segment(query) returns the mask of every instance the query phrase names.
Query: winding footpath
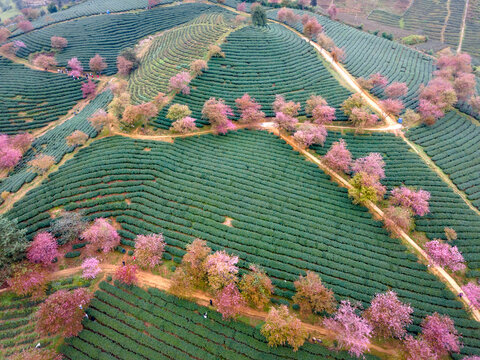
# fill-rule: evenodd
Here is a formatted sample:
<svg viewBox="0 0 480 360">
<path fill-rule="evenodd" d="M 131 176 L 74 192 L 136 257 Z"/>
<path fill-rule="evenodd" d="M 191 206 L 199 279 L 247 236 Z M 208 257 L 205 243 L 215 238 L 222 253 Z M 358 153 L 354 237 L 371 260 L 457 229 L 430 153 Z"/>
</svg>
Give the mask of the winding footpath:
<svg viewBox="0 0 480 360">
<path fill-rule="evenodd" d="M 466 0 L 463 16 L 462 23 L 462 25 L 460 33 L 459 43 L 456 51 L 457 53 L 457 54 L 461 52 L 464 36 L 466 24 L 466 20 L 468 13 L 469 4 L 469 0 Z"/>
</svg>

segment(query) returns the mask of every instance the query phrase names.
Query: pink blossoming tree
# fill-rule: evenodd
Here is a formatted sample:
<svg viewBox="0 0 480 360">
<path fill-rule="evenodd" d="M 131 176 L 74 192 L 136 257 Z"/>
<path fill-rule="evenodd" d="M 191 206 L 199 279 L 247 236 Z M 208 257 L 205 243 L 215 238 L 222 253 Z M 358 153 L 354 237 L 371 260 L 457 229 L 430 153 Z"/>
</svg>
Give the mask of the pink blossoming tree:
<svg viewBox="0 0 480 360">
<path fill-rule="evenodd" d="M 352 163 L 352 157 L 350 152 L 347 148 L 347 145 L 344 139 L 340 139 L 339 141 L 333 143 L 329 150 L 323 158 L 328 167 L 332 168 L 334 171 L 338 171 L 346 173 L 349 173 Z"/>
<path fill-rule="evenodd" d="M 241 307 L 245 304 L 243 299 L 235 283 L 231 282 L 218 292 L 214 300 L 214 304 L 218 312 L 222 313 L 222 317 L 225 321 L 225 319 L 235 318 L 236 316 L 240 314 Z"/>
<path fill-rule="evenodd" d="M 274 122 L 277 127 L 277 128 L 282 129 L 288 131 L 294 131 L 298 122 L 298 119 L 282 112 L 276 112 L 275 115 Z"/>
<path fill-rule="evenodd" d="M 190 93 L 190 89 L 189 84 L 192 79 L 190 74 L 188 72 L 184 71 L 183 71 L 171 77 L 169 81 L 169 91 L 172 91 L 177 94 L 180 93 L 187 95 Z"/>
<path fill-rule="evenodd" d="M 431 258 L 434 264 L 438 265 L 442 267 L 450 268 L 453 272 L 464 270 L 466 266 L 464 262 L 464 258 L 456 246 L 450 246 L 449 244 L 443 243 L 438 240 L 433 240 L 425 243 L 425 249 L 428 254 Z"/>
<path fill-rule="evenodd" d="M 365 173 L 370 175 L 376 178 L 381 179 L 385 178 L 385 170 L 384 172 L 385 163 L 380 153 L 370 153 L 368 156 L 361 158 L 356 159 L 352 167 L 352 171 L 355 173 Z"/>
<path fill-rule="evenodd" d="M 333 318 L 324 319 L 323 326 L 334 333 L 339 346 L 340 347 L 346 349 L 351 354 L 359 357 L 366 351 L 367 351 L 370 344 L 370 339 L 372 336 L 372 327 L 367 321 L 359 316 L 355 313 L 356 307 L 346 300 L 343 300 L 337 312 Z"/>
<path fill-rule="evenodd" d="M 164 238 L 162 234 L 151 234 L 149 235 L 137 235 L 135 242 L 135 249 L 134 254 L 139 265 L 143 267 L 152 269 L 156 266 L 161 263 L 166 244 Z"/>
<path fill-rule="evenodd" d="M 374 87 L 378 86 L 379 87 L 383 87 L 387 86 L 388 82 L 388 78 L 381 74 L 382 73 L 376 72 L 378 73 L 371 74 L 369 77 L 369 79 Z"/>
<path fill-rule="evenodd" d="M 278 308 L 272 307 L 269 311 L 261 330 L 262 335 L 267 339 L 269 345 L 274 347 L 288 344 L 293 347 L 293 351 L 297 351 L 299 347 L 303 345 L 307 337 L 307 334 L 303 328 L 300 320 L 295 315 L 290 313 L 286 305 L 280 305 Z"/>
<path fill-rule="evenodd" d="M 363 313 L 363 317 L 369 322 L 373 329 L 373 333 L 377 336 L 385 338 L 393 337 L 401 339 L 406 335 L 406 327 L 412 323 L 411 313 L 413 313 L 413 309 L 408 305 L 401 302 L 398 298 L 396 293 L 392 291 L 389 291 L 381 294 L 376 294 L 369 308 Z"/>
<path fill-rule="evenodd" d="M 399 205 L 412 210 L 415 215 L 422 216 L 426 215 L 429 211 L 429 206 L 430 192 L 420 189 L 416 190 L 403 186 L 395 188 L 391 191 L 391 196 L 390 200 L 393 205 Z"/>
<path fill-rule="evenodd" d="M 126 264 L 128 265 L 121 266 L 117 268 L 114 274 L 114 279 L 115 279 L 127 285 L 132 285 L 138 283 L 137 272 L 138 269 L 136 265 L 130 264 Z"/>
<path fill-rule="evenodd" d="M 74 57 L 70 59 L 67 64 L 70 69 L 69 76 L 79 77 L 82 75 L 83 67 L 81 63 L 78 59 L 77 57 Z"/>
<path fill-rule="evenodd" d="M 186 116 L 172 123 L 171 129 L 175 132 L 183 134 L 194 131 L 197 129 L 196 124 L 196 119 L 193 118 L 189 116 Z"/>
<path fill-rule="evenodd" d="M 209 255 L 208 255 L 205 261 L 205 266 L 207 273 L 208 279 L 208 283 L 213 290 L 216 291 L 220 290 L 226 286 L 231 283 L 235 283 L 237 280 L 238 267 L 236 265 L 238 262 L 238 257 L 229 255 L 224 251 L 218 251 L 214 253 Z"/>
<path fill-rule="evenodd" d="M 314 144 L 319 144 L 323 146 L 327 136 L 327 132 L 326 128 L 322 125 L 313 124 L 309 122 L 303 122 L 294 134 L 294 139 L 307 148 Z"/>
<path fill-rule="evenodd" d="M 387 100 L 382 100 L 380 101 L 380 105 L 385 112 L 398 116 L 402 111 L 404 109 L 404 105 L 402 101 L 398 99 L 385 99 Z"/>
<path fill-rule="evenodd" d="M 318 274 L 307 270 L 306 276 L 300 276 L 299 279 L 294 282 L 296 293 L 292 299 L 294 303 L 300 305 L 300 310 L 304 315 L 319 312 L 324 312 L 333 313 L 336 308 L 336 302 L 333 291 L 332 291 L 324 286 Z"/>
<path fill-rule="evenodd" d="M 34 263 L 39 263 L 45 265 L 50 265 L 54 259 L 58 256 L 58 247 L 57 242 L 54 236 L 47 232 L 40 232 L 35 236 L 33 241 L 31 245 L 27 251 L 27 256 L 28 260 Z"/>
<path fill-rule="evenodd" d="M 82 266 L 82 278 L 87 279 L 94 279 L 101 271 L 101 269 L 99 265 L 99 260 L 94 257 L 90 257 L 85 259 L 82 263 L 81 268 Z"/>
<path fill-rule="evenodd" d="M 261 111 L 261 105 L 255 101 L 256 100 L 246 93 L 242 97 L 235 99 L 236 106 L 240 112 L 240 123 L 257 123 L 261 121 L 265 118 L 265 113 Z"/>
<path fill-rule="evenodd" d="M 233 111 L 230 106 L 226 105 L 224 99 L 217 99 L 213 97 L 204 103 L 202 110 L 202 117 L 208 119 L 216 133 L 221 134 L 226 134 L 229 130 L 233 130 L 235 127 L 231 120 L 228 118 L 233 116 Z"/>
<path fill-rule="evenodd" d="M 469 282 L 468 284 L 463 286 L 462 290 L 470 301 L 473 307 L 477 309 L 480 309 L 480 285 L 475 283 L 476 282 Z"/>
<path fill-rule="evenodd" d="M 386 96 L 390 98 L 394 99 L 405 96 L 408 92 L 408 88 L 405 82 L 394 82 L 387 86 L 384 91 Z"/>
<path fill-rule="evenodd" d="M 96 84 L 89 78 L 87 82 L 86 83 L 82 83 L 81 87 L 83 98 L 94 97 L 96 93 Z"/>
<path fill-rule="evenodd" d="M 105 253 L 110 251 L 120 244 L 120 237 L 115 229 L 106 219 L 102 218 L 97 218 L 92 225 L 85 230 L 81 235 L 82 239 L 89 242 L 87 245 L 87 252 L 92 253 L 100 249 Z"/>
<path fill-rule="evenodd" d="M 457 330 L 455 329 L 453 320 L 446 315 L 442 315 L 435 313 L 426 317 L 422 322 L 422 339 L 428 343 L 430 348 L 435 354 L 438 359 L 453 352 L 455 353 L 460 351 L 461 344 Z"/>
</svg>

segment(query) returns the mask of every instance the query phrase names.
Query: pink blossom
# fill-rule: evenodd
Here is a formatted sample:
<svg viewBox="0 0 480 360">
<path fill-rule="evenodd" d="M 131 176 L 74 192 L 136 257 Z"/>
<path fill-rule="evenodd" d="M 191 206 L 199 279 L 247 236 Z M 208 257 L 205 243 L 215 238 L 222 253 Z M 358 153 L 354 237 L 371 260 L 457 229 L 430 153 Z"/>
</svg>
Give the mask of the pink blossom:
<svg viewBox="0 0 480 360">
<path fill-rule="evenodd" d="M 115 229 L 106 219 L 102 218 L 97 218 L 91 226 L 81 234 L 81 238 L 89 242 L 86 248 L 90 251 L 96 251 L 97 249 L 101 249 L 105 252 L 109 252 L 119 245 L 120 241 L 120 237 Z"/>
<path fill-rule="evenodd" d="M 338 141 L 333 143 L 330 149 L 327 153 L 323 158 L 327 165 L 335 171 L 340 171 L 346 173 L 350 172 L 350 168 L 352 163 L 352 159 L 350 151 L 347 149 L 347 145 L 343 138 Z"/>
<path fill-rule="evenodd" d="M 363 108 L 355 107 L 351 110 L 351 114 L 349 118 L 356 127 L 360 127 L 371 126 L 375 125 L 379 119 L 377 115 L 371 113 L 365 109 Z"/>
<path fill-rule="evenodd" d="M 236 265 L 239 260 L 237 256 L 229 256 L 226 252 L 222 250 L 214 253 L 207 256 L 205 265 L 207 272 L 209 285 L 215 290 L 219 290 L 231 283 L 236 281 L 236 275 L 238 272 L 238 268 Z"/>
<path fill-rule="evenodd" d="M 376 335 L 386 338 L 391 337 L 402 338 L 406 333 L 406 326 L 410 325 L 412 322 L 411 314 L 413 313 L 413 309 L 408 304 L 403 304 L 398 298 L 396 293 L 392 291 L 381 294 L 376 294 L 369 309 L 367 309 L 363 315 L 371 325 Z"/>
<path fill-rule="evenodd" d="M 464 259 L 462 255 L 456 246 L 450 246 L 449 244 L 443 243 L 437 240 L 433 240 L 426 243 L 425 246 L 426 251 L 436 265 L 443 267 L 449 267 L 453 272 L 464 270 L 465 268 Z"/>
<path fill-rule="evenodd" d="M 417 191 L 403 186 L 400 187 L 394 188 L 391 192 L 391 198 L 392 204 L 402 206 L 406 208 L 410 208 L 414 213 L 419 216 L 423 216 L 429 212 L 429 205 L 430 193 L 427 191 L 421 189 Z"/>
<path fill-rule="evenodd" d="M 453 320 L 447 316 L 435 313 L 426 317 L 422 322 L 422 339 L 426 341 L 438 358 L 445 356 L 451 352 L 459 352 L 461 346 L 457 330 L 455 329 Z"/>
<path fill-rule="evenodd" d="M 332 122 L 332 121 L 336 119 L 335 113 L 336 109 L 332 107 L 325 105 L 323 106 L 317 106 L 313 109 L 312 113 L 313 121 L 315 124 L 322 125 L 328 124 Z"/>
<path fill-rule="evenodd" d="M 21 151 L 23 153 L 25 153 L 30 147 L 34 139 L 34 138 L 31 134 L 27 133 L 20 133 L 9 139 L 9 144 L 14 148 Z M 0 147 L 1 149 L 1 144 Z"/>
<path fill-rule="evenodd" d="M 428 125 L 432 125 L 438 119 L 444 116 L 445 114 L 443 110 L 437 105 L 427 100 L 422 99 L 421 98 L 419 102 L 419 106 L 418 110 L 419 112 L 425 120 Z"/>
<path fill-rule="evenodd" d="M 328 9 L 327 12 L 331 20 L 335 20 L 337 16 L 338 11 L 335 5 L 336 4 L 331 4 Z"/>
<path fill-rule="evenodd" d="M 435 354 L 430 348 L 429 344 L 424 340 L 420 338 L 416 340 L 412 335 L 407 335 L 404 340 L 404 349 L 406 357 L 406 360 L 430 360 L 435 359 Z"/>
<path fill-rule="evenodd" d="M 385 178 L 385 173 L 384 169 L 385 163 L 380 153 L 371 153 L 367 156 L 362 158 L 358 158 L 354 163 L 351 170 L 355 173 L 365 173 L 377 178 L 377 179 L 381 179 Z"/>
<path fill-rule="evenodd" d="M 378 73 L 371 74 L 369 77 L 370 80 L 373 86 L 385 87 L 388 83 L 388 78 L 383 75 L 382 74 L 377 72 Z"/>
<path fill-rule="evenodd" d="M 474 74 L 470 73 L 460 73 L 455 79 L 453 85 L 459 100 L 465 101 L 475 94 L 476 79 Z"/>
<path fill-rule="evenodd" d="M 135 252 L 134 252 L 137 262 L 143 267 L 147 267 L 151 269 L 160 263 L 163 256 L 164 251 L 165 247 L 165 242 L 164 238 L 162 234 L 152 234 L 148 235 L 138 235 L 135 241 Z"/>
<path fill-rule="evenodd" d="M 86 83 L 82 83 L 81 90 L 82 90 L 83 98 L 86 98 L 90 96 L 94 96 L 96 92 L 96 84 L 89 78 L 87 82 Z"/>
<path fill-rule="evenodd" d="M 189 116 L 187 116 L 183 118 L 178 120 L 173 123 L 172 122 L 172 127 L 173 131 L 183 134 L 194 131 L 197 129 L 196 124 L 196 119 L 193 118 Z"/>
<path fill-rule="evenodd" d="M 343 300 L 337 312 L 333 318 L 325 319 L 323 323 L 324 327 L 334 333 L 337 341 L 340 347 L 347 349 L 350 354 L 360 357 L 369 347 L 373 329 L 369 323 L 355 313 L 356 307 L 347 300 Z"/>
<path fill-rule="evenodd" d="M 309 123 L 310 122 L 306 122 L 301 124 L 298 130 L 294 134 L 294 138 L 304 146 L 308 148 L 310 146 L 314 144 L 318 144 L 323 145 L 327 136 L 327 132 L 326 128 L 322 125 L 318 125 Z"/>
<path fill-rule="evenodd" d="M 246 3 L 245 1 L 237 5 L 237 10 L 242 12 L 246 12 Z"/>
<path fill-rule="evenodd" d="M 227 285 L 219 292 L 215 298 L 214 303 L 217 311 L 221 313 L 224 320 L 227 319 L 236 317 L 240 312 L 241 307 L 246 304 L 245 303 L 235 283 L 232 282 Z"/>
<path fill-rule="evenodd" d="M 94 257 L 89 257 L 91 258 L 87 258 L 83 261 L 81 266 L 83 271 L 82 274 L 82 278 L 87 279 L 94 279 L 101 271 L 101 269 L 99 265 L 99 261 L 98 259 Z"/>
<path fill-rule="evenodd" d="M 223 134 L 227 133 L 229 130 L 233 130 L 235 127 L 229 118 L 233 116 L 233 111 L 230 106 L 226 105 L 224 99 L 217 99 L 213 97 L 204 103 L 202 110 L 202 117 L 208 119 L 213 128 L 215 129 L 216 133 Z"/>
<path fill-rule="evenodd" d="M 398 116 L 402 111 L 404 109 L 404 105 L 402 101 L 398 99 L 385 99 L 387 100 L 382 100 L 380 101 L 380 105 L 385 112 Z"/>
<path fill-rule="evenodd" d="M 275 118 L 274 117 L 274 122 L 278 128 L 283 129 L 289 131 L 294 131 L 297 123 L 298 123 L 298 119 L 296 118 L 283 113 L 284 112 L 277 112 Z"/>
<path fill-rule="evenodd" d="M 41 232 L 36 235 L 31 245 L 27 251 L 27 256 L 28 260 L 34 263 L 40 263 L 44 265 L 49 265 L 58 255 L 58 247 L 57 242 L 53 235 L 47 232 Z"/>
<path fill-rule="evenodd" d="M 403 82 L 394 82 L 387 86 L 384 91 L 387 96 L 391 98 L 398 98 L 404 96 L 408 93 L 408 89 L 407 85 Z"/>
<path fill-rule="evenodd" d="M 169 81 L 169 91 L 172 91 L 178 94 L 179 93 L 181 92 L 182 94 L 187 95 L 190 93 L 190 87 L 188 86 L 191 80 L 191 76 L 188 72 L 184 71 L 183 71 L 171 77 Z"/>
<path fill-rule="evenodd" d="M 245 93 L 242 97 L 235 100 L 236 105 L 239 110 L 241 114 L 240 118 L 240 122 L 247 123 L 253 123 L 261 121 L 265 118 L 265 113 L 261 111 L 261 105 L 254 100 L 249 94 Z"/>
<path fill-rule="evenodd" d="M 73 57 L 67 63 L 71 70 L 76 72 L 77 73 L 81 74 L 82 70 L 83 72 L 83 67 L 77 57 Z M 76 75 L 74 76 L 78 76 L 80 75 Z"/>
<path fill-rule="evenodd" d="M 480 309 L 480 285 L 477 284 L 473 282 L 469 282 L 468 284 L 463 286 L 462 290 L 475 308 Z"/>
<path fill-rule="evenodd" d="M 22 154 L 19 150 L 8 147 L 3 147 L 5 148 L 0 148 L 0 169 L 9 169 L 15 167 L 15 166 L 20 160 L 22 156 Z"/>
<path fill-rule="evenodd" d="M 273 103 L 272 106 L 275 113 L 281 112 L 291 117 L 296 117 L 301 107 L 300 103 L 296 103 L 292 101 L 290 101 L 286 102 L 286 101 L 282 95 L 277 94 Z"/>
</svg>

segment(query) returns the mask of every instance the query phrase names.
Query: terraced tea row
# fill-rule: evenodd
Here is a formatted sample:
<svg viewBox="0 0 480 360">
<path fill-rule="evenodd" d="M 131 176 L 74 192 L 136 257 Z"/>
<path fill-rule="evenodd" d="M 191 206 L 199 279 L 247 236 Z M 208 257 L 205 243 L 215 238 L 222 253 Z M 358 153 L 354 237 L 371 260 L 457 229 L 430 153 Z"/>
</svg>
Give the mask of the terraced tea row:
<svg viewBox="0 0 480 360">
<path fill-rule="evenodd" d="M 34 315 L 37 310 L 39 305 L 44 299 L 34 299 L 30 297 L 17 297 L 10 293 L 4 293 L 0 298 L 0 353 L 3 359 L 9 359 L 14 353 L 21 352 L 23 349 L 32 348 L 38 343 L 43 347 L 47 346 L 53 342 L 54 338 L 43 336 L 35 331 L 35 320 Z M 61 289 L 73 289 L 82 286 L 88 286 L 90 282 L 82 282 L 74 281 L 71 277 L 57 282 L 51 283 L 47 290 L 47 295 Z"/>
<path fill-rule="evenodd" d="M 432 171 L 416 154 L 411 151 L 408 145 L 399 138 L 389 134 L 358 135 L 346 134 L 342 135 L 336 132 L 330 132 L 324 147 L 315 147 L 316 151 L 323 155 L 329 148 L 332 142 L 336 141 L 340 138 L 344 138 L 354 158 L 365 156 L 372 152 L 378 152 L 384 157 L 386 165 L 386 178 L 383 182 L 389 189 L 403 184 L 427 190 L 431 193 L 430 206 L 430 213 L 421 218 L 416 219 L 416 229 L 426 233 L 430 239 L 443 237 L 444 227 L 451 227 L 457 231 L 458 239 L 454 243 L 461 250 L 471 269 L 480 269 L 480 217 L 465 204 L 463 200 L 448 187 L 437 174 Z"/>
<path fill-rule="evenodd" d="M 249 26 L 236 31 L 228 36 L 226 42 L 222 46 L 222 50 L 225 54 L 225 58 L 219 57 L 212 58 L 208 63 L 209 69 L 202 75 L 194 79 L 191 83 L 192 90 L 190 95 L 177 95 L 172 101 L 188 105 L 200 124 L 207 124 L 206 120 L 201 120 L 201 110 L 205 101 L 212 97 L 222 98 L 234 109 L 236 99 L 247 93 L 256 99 L 267 116 L 274 116 L 273 110 L 271 106 L 276 94 L 283 94 L 286 99 L 304 103 L 311 94 L 322 95 L 330 105 L 338 109 L 340 105 L 350 94 L 348 90 L 340 85 L 334 77 L 323 64 L 315 50 L 308 44 L 289 30 L 278 24 L 271 24 L 263 28 Z M 170 125 L 170 120 L 165 119 L 165 110 L 153 124 L 167 129 Z M 344 114 L 337 110 L 337 117 L 341 120 L 345 120 Z"/>
<path fill-rule="evenodd" d="M 160 92 L 167 93 L 169 79 L 182 70 L 189 71 L 190 63 L 195 60 L 204 58 L 208 50 L 208 46 L 215 43 L 226 33 L 231 30 L 232 17 L 225 19 L 223 14 L 216 13 L 201 15 L 196 19 L 180 27 L 171 30 L 160 36 L 153 39 L 139 67 L 129 78 L 129 90 L 135 103 L 148 102 Z"/>
<path fill-rule="evenodd" d="M 73 80 L 63 75 L 33 70 L 4 58 L 0 56 L 0 133 L 13 134 L 42 127 L 64 115 L 83 97 L 80 88 L 81 82 Z"/>
<path fill-rule="evenodd" d="M 138 9 L 144 9 L 148 7 L 148 0 L 124 0 L 120 1 L 116 0 L 87 0 L 64 10 L 43 16 L 31 23 L 35 29 L 48 25 L 81 17 L 103 14 L 110 13 L 121 12 Z M 160 4 L 169 4 L 173 2 L 173 0 L 163 0 L 158 2 Z"/>
<path fill-rule="evenodd" d="M 468 197 L 477 208 L 480 208 L 480 180 L 479 176 L 480 168 L 480 160 L 478 156 L 480 149 L 480 126 L 474 123 L 467 117 L 455 111 L 451 111 L 443 118 L 438 121 L 435 125 L 427 127 L 423 126 L 412 129 L 408 134 L 409 138 L 422 146 L 435 163 L 443 170 L 458 187 L 458 188 L 466 193 Z"/>
<path fill-rule="evenodd" d="M 158 7 L 151 10 L 132 13 L 105 15 L 83 18 L 47 27 L 16 37 L 26 44 L 28 48 L 23 48 L 18 52 L 18 56 L 25 57 L 32 53 L 44 50 L 50 52 L 52 36 L 62 36 L 68 40 L 68 46 L 56 56 L 60 66 L 66 66 L 67 61 L 73 57 L 77 57 L 86 69 L 88 66 L 89 59 L 98 53 L 104 58 L 108 65 L 105 73 L 109 75 L 116 73 L 116 58 L 122 49 L 133 46 L 143 37 L 175 27 L 191 20 L 206 11 L 213 11 L 224 12 L 222 8 L 199 3 L 191 3 L 168 7 Z"/>
<path fill-rule="evenodd" d="M 298 14 L 302 15 L 306 13 L 311 16 L 315 16 L 323 27 L 326 34 L 334 40 L 336 46 L 344 49 L 346 56 L 344 64 L 347 70 L 355 77 L 367 77 L 374 73 L 379 72 L 388 77 L 389 82 L 405 82 L 410 89 L 404 100 L 407 107 L 416 108 L 420 85 L 428 83 L 435 68 L 433 59 L 403 45 L 361 31 L 336 21 L 332 21 L 326 17 L 305 11 L 295 10 Z M 269 10 L 267 13 L 269 18 L 277 20 L 277 10 Z M 383 97 L 383 91 L 375 87 L 372 92 L 375 96 Z M 303 29 L 302 24 L 298 23 L 295 28 L 302 33 Z"/>
<path fill-rule="evenodd" d="M 83 210 L 88 217 L 114 217 L 122 227 L 123 242 L 131 245 L 136 234 L 163 232 L 167 242 L 166 257 L 179 261 L 187 244 L 197 237 L 205 239 L 214 250 L 223 249 L 240 256 L 242 269 L 252 262 L 263 266 L 277 288 L 277 296 L 292 297 L 294 289 L 293 281 L 306 270 L 314 270 L 339 297 L 347 297 L 366 303 L 377 293 L 392 289 L 416 309 L 413 330 L 417 330 L 421 317 L 436 312 L 451 315 L 464 337 L 464 354 L 480 353 L 480 325 L 470 319 L 461 304 L 398 240 L 390 238 L 380 222 L 373 220 L 365 208 L 352 204 L 345 189 L 340 188 L 313 164 L 306 162 L 287 145 L 270 133 L 244 130 L 221 136 L 210 135 L 179 140 L 173 144 L 134 140 L 118 137 L 101 139 L 84 149 L 49 177 L 48 181 L 30 192 L 16 204 L 8 216 L 18 218 L 21 227 L 26 227 L 30 237 L 50 224 L 50 209 L 61 207 L 67 210 Z M 232 227 L 224 225 L 225 216 L 232 218 Z"/>
<path fill-rule="evenodd" d="M 62 352 L 69 360 L 100 359 L 185 359 L 219 360 L 224 359 L 232 360 L 255 359 L 353 359 L 346 353 L 329 351 L 324 347 L 307 343 L 295 354 L 289 347 L 270 348 L 258 329 L 239 322 L 231 321 L 224 321 L 219 313 L 191 302 L 177 298 L 159 290 L 152 288 L 146 291 L 137 287 L 127 288 L 102 282 L 87 312 L 94 317 L 96 321 L 84 321 L 85 328 L 78 336 L 67 340 L 67 344 L 61 347 Z M 366 359 L 372 360 L 377 358 L 367 355 Z M 206 319 L 202 316 L 208 314 Z"/>
<path fill-rule="evenodd" d="M 0 193 L 5 192 L 17 192 L 23 184 L 30 182 L 38 175 L 29 170 L 28 162 L 34 158 L 39 152 L 54 157 L 57 164 L 64 155 L 73 151 L 76 146 L 69 146 L 66 142 L 66 137 L 78 130 L 83 132 L 90 137 L 96 137 L 97 131 L 93 128 L 88 120 L 98 109 L 106 109 L 113 96 L 109 89 L 100 94 L 85 107 L 79 114 L 50 130 L 40 137 L 34 140 L 31 147 L 23 157 L 21 161 L 9 175 L 7 178 L 0 180 Z M 0 204 L 4 201 L 0 197 Z"/>
</svg>

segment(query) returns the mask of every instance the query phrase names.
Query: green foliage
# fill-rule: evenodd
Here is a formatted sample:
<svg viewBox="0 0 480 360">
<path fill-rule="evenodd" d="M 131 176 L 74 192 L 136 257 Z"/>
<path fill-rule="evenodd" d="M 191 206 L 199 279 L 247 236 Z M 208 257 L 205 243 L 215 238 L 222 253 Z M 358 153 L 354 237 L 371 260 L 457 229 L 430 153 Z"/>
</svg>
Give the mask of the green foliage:
<svg viewBox="0 0 480 360">
<path fill-rule="evenodd" d="M 414 45 L 426 42 L 428 39 L 428 37 L 424 35 L 417 35 L 413 34 L 402 38 L 401 40 L 403 44 L 408 45 Z"/>
<path fill-rule="evenodd" d="M 18 228 L 16 220 L 11 220 L 4 216 L 0 215 L 0 270 L 23 258 L 26 250 L 30 243 L 25 238 L 26 230 Z"/>
<path fill-rule="evenodd" d="M 56 3 L 50 2 L 52 3 L 48 4 L 47 9 L 50 14 L 52 13 L 56 13 L 58 10 L 56 5 L 54 4 Z"/>
<path fill-rule="evenodd" d="M 65 254 L 65 258 L 73 258 L 78 257 L 82 254 L 81 253 L 80 251 L 71 251 L 73 252 L 68 252 Z"/>
<path fill-rule="evenodd" d="M 377 202 L 377 193 L 374 187 L 370 186 L 365 186 L 362 180 L 362 173 L 358 173 L 350 180 L 350 184 L 354 187 L 348 190 L 349 196 L 353 198 L 354 203 L 359 204 L 365 203 L 367 201 L 371 201 L 375 203 Z"/>
<path fill-rule="evenodd" d="M 169 107 L 166 117 L 172 121 L 176 121 L 182 119 L 187 116 L 191 115 L 191 112 L 187 105 L 175 104 L 174 104 Z"/>
<path fill-rule="evenodd" d="M 256 6 L 255 6 L 252 12 L 251 16 L 252 20 L 252 24 L 255 26 L 266 26 L 267 20 L 265 9 L 260 5 Z"/>
</svg>

